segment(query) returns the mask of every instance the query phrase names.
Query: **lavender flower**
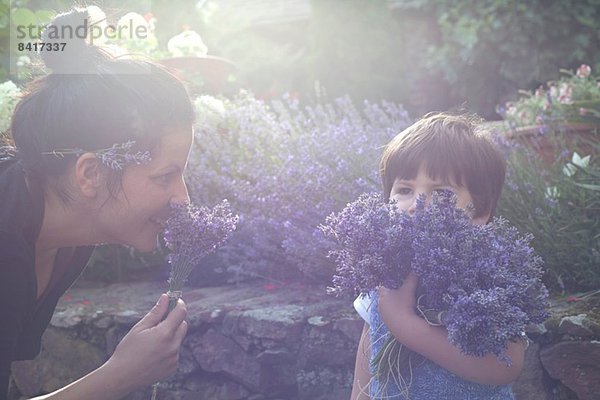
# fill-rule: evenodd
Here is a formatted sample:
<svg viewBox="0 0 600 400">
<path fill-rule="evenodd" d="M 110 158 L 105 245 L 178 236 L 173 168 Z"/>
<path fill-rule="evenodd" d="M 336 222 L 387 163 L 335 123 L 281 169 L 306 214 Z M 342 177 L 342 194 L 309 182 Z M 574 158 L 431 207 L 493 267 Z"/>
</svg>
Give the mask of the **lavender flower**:
<svg viewBox="0 0 600 400">
<path fill-rule="evenodd" d="M 171 266 L 171 272 L 169 280 L 169 292 L 176 293 L 181 291 L 182 286 L 194 267 L 199 263 L 202 258 L 214 251 L 227 240 L 236 227 L 238 216 L 232 214 L 227 200 L 223 200 L 220 204 L 216 205 L 212 210 L 206 207 L 197 207 L 191 204 L 173 204 L 171 217 L 167 221 L 167 226 L 164 233 L 164 241 L 171 252 L 167 258 Z"/>
<path fill-rule="evenodd" d="M 335 268 L 333 262 L 326 258 L 330 240 L 317 228 L 331 212 L 340 209 L 363 193 L 377 190 L 379 183 L 377 164 L 382 147 L 412 122 L 400 105 L 385 102 L 357 107 L 348 96 L 331 102 L 308 106 L 288 97 L 268 103 L 256 99 L 252 94 L 243 92 L 232 99 L 215 100 L 221 107 L 215 118 L 203 118 L 211 106 L 207 98 L 197 104 L 200 115 L 196 127 L 197 140 L 188 165 L 186 178 L 194 202 L 204 204 L 227 198 L 243 218 L 234 237 L 218 255 L 229 272 L 237 272 L 237 278 L 242 279 L 247 275 L 283 280 L 306 278 L 328 283 Z"/>
<path fill-rule="evenodd" d="M 141 165 L 149 163 L 151 159 L 149 151 L 143 151 L 133 152 L 131 148 L 135 145 L 135 141 L 126 141 L 128 142 L 114 144 L 109 148 L 89 151 L 77 148 L 73 149 L 59 149 L 40 153 L 43 155 L 52 155 L 58 158 L 63 158 L 68 155 L 76 155 L 78 157 L 87 152 L 93 152 L 97 158 L 98 157 L 105 166 L 114 170 L 122 170 L 126 164 L 132 164 Z"/>
<path fill-rule="evenodd" d="M 415 253 L 412 268 L 420 277 L 425 292 L 424 307 L 447 311 L 442 321 L 448 330 L 449 340 L 466 354 L 480 356 L 489 353 L 495 354 L 501 360 L 510 363 L 506 355 L 508 341 L 517 337 L 529 323 L 542 323 L 547 317 L 547 290 L 541 282 L 542 273 L 542 259 L 535 255 L 530 245 L 531 235 L 522 236 L 502 218 L 496 218 L 491 223 L 482 226 L 472 224 L 468 213 L 455 207 L 455 200 L 452 196 L 434 195 L 431 206 L 426 207 L 424 198 L 419 199 L 415 216 L 412 247 Z"/>
<path fill-rule="evenodd" d="M 167 248 L 171 251 L 168 257 L 168 261 L 171 265 L 171 271 L 169 281 L 169 289 L 167 293 L 169 297 L 169 311 L 175 307 L 177 300 L 181 297 L 183 285 L 195 266 L 200 262 L 202 258 L 214 251 L 227 240 L 236 227 L 238 216 L 232 214 L 227 199 L 223 201 L 212 209 L 205 207 L 197 207 L 189 203 L 183 204 L 171 204 L 171 215 L 167 221 L 164 237 Z M 157 399 L 158 382 L 152 386 L 151 400 Z"/>
<path fill-rule="evenodd" d="M 329 256 L 336 260 L 337 269 L 333 279 L 333 287 L 327 289 L 329 293 L 339 295 L 365 293 L 380 285 L 397 288 L 404 277 L 408 274 L 413 253 L 410 242 L 411 236 L 405 232 L 412 230 L 412 219 L 405 213 L 399 213 L 394 205 L 385 203 L 379 194 L 362 194 L 358 200 L 348 204 L 344 210 L 338 214 L 331 214 L 321 228 L 324 234 L 337 242 L 338 246 L 329 252 Z"/>
<path fill-rule="evenodd" d="M 547 317 L 547 290 L 541 281 L 542 271 L 542 259 L 535 255 L 530 245 L 531 236 L 522 236 L 503 219 L 497 218 L 487 225 L 473 225 L 470 211 L 456 208 L 456 197 L 450 193 L 434 194 L 430 205 L 426 205 L 425 196 L 419 197 L 414 218 L 400 211 L 393 204 L 384 204 L 379 196 L 365 194 L 338 214 L 329 217 L 323 230 L 337 240 L 338 246 L 330 252 L 337 264 L 337 272 L 330 292 L 335 294 L 352 293 L 366 293 L 381 285 L 394 287 L 411 269 L 419 275 L 423 293 L 419 300 L 419 308 L 427 310 L 429 314 L 441 316 L 441 322 L 447 327 L 449 340 L 465 354 L 479 356 L 491 353 L 506 363 L 511 363 L 506 353 L 508 342 L 523 333 L 527 324 L 543 322 Z"/>
</svg>

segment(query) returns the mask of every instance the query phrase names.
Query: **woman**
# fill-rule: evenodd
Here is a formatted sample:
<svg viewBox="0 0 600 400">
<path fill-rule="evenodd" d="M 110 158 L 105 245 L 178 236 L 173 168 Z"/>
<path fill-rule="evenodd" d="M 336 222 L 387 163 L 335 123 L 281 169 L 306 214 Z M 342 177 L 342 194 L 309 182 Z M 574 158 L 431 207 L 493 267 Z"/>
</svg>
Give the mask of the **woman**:
<svg viewBox="0 0 600 400">
<path fill-rule="evenodd" d="M 121 243 L 143 251 L 152 251 L 168 214 L 170 204 L 188 201 L 188 196 L 183 174 L 192 141 L 193 110 L 183 85 L 165 70 L 149 62 L 113 58 L 98 48 L 76 38 L 59 38 L 42 35 L 43 42 L 68 42 L 64 51 L 42 52 L 42 58 L 52 73 L 34 82 L 16 107 L 11 124 L 11 133 L 15 148 L 0 152 L 0 296 L 3 306 L 0 314 L 0 398 L 6 397 L 11 361 L 33 358 L 39 353 L 42 334 L 46 328 L 59 298 L 79 275 L 86 264 L 95 245 L 102 243 Z M 42 398 L 65 399 L 117 399 L 138 388 L 160 381 L 176 370 L 179 348 L 187 329 L 185 304 L 181 301 L 167 317 L 168 298 L 163 294 L 156 305 L 125 337 L 105 364 L 79 380 Z M 62 27 L 90 26 L 87 10 L 75 10 L 56 17 L 49 26 L 60 32 Z"/>
</svg>

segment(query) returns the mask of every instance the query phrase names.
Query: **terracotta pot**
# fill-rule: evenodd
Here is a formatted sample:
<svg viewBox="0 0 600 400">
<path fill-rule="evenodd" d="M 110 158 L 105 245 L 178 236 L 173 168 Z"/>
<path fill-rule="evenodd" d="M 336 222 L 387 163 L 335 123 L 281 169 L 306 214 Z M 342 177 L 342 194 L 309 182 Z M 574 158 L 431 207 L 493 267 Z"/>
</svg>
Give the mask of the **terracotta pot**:
<svg viewBox="0 0 600 400">
<path fill-rule="evenodd" d="M 160 63 L 173 70 L 184 79 L 191 79 L 196 76 L 201 77 L 203 84 L 202 91 L 209 94 L 216 94 L 221 92 L 227 83 L 229 76 L 235 72 L 237 68 L 233 63 L 226 59 L 219 57 L 206 55 L 201 57 L 194 56 L 166 58 L 159 60 Z"/>
<path fill-rule="evenodd" d="M 600 146 L 600 126 L 581 123 L 564 123 L 551 128 L 538 125 L 522 127 L 506 131 L 506 137 L 528 146 L 535 150 L 536 152 L 544 161 L 548 165 L 552 164 L 555 160 L 557 155 L 557 146 L 562 145 L 566 146 L 571 151 L 577 151 L 580 155 L 597 154 Z"/>
</svg>

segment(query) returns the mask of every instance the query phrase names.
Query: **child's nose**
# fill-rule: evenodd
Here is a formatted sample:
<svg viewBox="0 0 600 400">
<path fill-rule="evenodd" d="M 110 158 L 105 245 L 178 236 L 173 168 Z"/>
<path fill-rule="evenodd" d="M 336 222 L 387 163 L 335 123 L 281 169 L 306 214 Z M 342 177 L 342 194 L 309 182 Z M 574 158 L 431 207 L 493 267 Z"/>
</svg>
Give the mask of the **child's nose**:
<svg viewBox="0 0 600 400">
<path fill-rule="evenodd" d="M 420 192 L 422 193 L 416 193 L 408 210 L 409 214 L 409 215 L 413 215 L 415 213 L 418 199 L 423 195 L 425 196 L 425 205 L 428 206 L 431 200 L 431 196 L 430 194 L 425 192 Z"/>
</svg>

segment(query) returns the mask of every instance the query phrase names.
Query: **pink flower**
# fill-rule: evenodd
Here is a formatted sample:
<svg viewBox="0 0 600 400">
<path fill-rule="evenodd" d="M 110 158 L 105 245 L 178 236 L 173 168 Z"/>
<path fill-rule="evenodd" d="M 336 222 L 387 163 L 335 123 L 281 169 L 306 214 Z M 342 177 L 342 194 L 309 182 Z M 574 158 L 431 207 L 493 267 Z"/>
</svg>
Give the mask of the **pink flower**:
<svg viewBox="0 0 600 400">
<path fill-rule="evenodd" d="M 588 114 L 588 110 L 585 108 L 579 108 L 579 114 L 582 116 L 584 116 Z"/>
<path fill-rule="evenodd" d="M 559 92 L 558 101 L 563 104 L 571 104 L 572 102 L 571 98 L 572 94 L 572 86 L 568 84 L 564 83 L 562 83 L 560 87 Z"/>
<path fill-rule="evenodd" d="M 591 67 L 585 64 L 582 64 L 577 70 L 576 75 L 580 78 L 584 79 L 590 76 L 591 72 Z"/>
<path fill-rule="evenodd" d="M 545 95 L 545 94 L 544 90 L 542 86 L 541 86 L 536 89 L 535 94 L 536 97 L 544 97 Z"/>
</svg>

